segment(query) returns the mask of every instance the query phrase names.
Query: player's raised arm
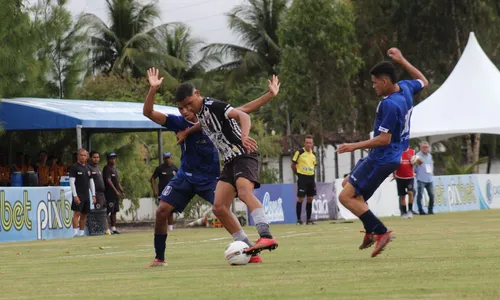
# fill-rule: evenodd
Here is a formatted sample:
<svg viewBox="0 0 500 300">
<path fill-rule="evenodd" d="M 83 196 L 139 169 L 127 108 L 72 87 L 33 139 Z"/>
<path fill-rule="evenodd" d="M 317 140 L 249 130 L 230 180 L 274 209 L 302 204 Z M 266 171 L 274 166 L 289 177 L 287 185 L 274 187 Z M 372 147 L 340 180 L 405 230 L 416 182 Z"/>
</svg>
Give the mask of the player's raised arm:
<svg viewBox="0 0 500 300">
<path fill-rule="evenodd" d="M 251 125 L 251 120 L 249 115 L 237 109 L 232 109 L 227 112 L 227 117 L 238 120 L 240 124 L 241 128 L 241 140 L 243 145 L 249 152 L 253 152 L 257 151 L 258 147 L 256 141 L 249 136 Z"/>
<path fill-rule="evenodd" d="M 262 96 L 244 105 L 237 108 L 239 110 L 243 112 L 248 114 L 254 112 L 265 104 L 278 94 L 280 86 L 279 78 L 275 75 L 273 75 L 272 80 L 268 80 L 268 92 Z"/>
<path fill-rule="evenodd" d="M 158 78 L 159 70 L 155 68 L 150 68 L 147 72 L 150 85 L 150 89 L 146 97 L 143 108 L 143 115 L 147 117 L 154 122 L 162 126 L 166 123 L 167 117 L 165 114 L 158 112 L 154 110 L 154 98 L 156 93 L 164 78 Z"/>
<path fill-rule="evenodd" d="M 395 62 L 401 65 L 410 75 L 413 79 L 422 81 L 423 85 L 423 89 L 424 88 L 428 87 L 428 81 L 424 75 L 405 58 L 403 56 L 401 52 L 398 48 L 392 48 L 387 51 L 388 56 L 392 58 Z"/>
</svg>

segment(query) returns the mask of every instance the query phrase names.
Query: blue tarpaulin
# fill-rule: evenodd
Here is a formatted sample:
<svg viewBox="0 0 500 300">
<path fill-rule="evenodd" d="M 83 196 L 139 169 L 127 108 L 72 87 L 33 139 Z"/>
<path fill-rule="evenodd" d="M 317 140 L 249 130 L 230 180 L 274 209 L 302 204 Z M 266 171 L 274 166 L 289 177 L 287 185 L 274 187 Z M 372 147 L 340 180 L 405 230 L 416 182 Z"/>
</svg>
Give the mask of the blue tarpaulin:
<svg viewBox="0 0 500 300">
<path fill-rule="evenodd" d="M 84 129 L 99 129 L 109 130 L 114 129 L 128 131 L 157 130 L 163 128 L 142 115 L 143 103 L 131 102 L 123 102 L 76 100 L 46 99 L 34 98 L 15 98 L 13 99 L 3 99 L 0 105 L 0 122 L 4 130 L 50 130 L 75 129 L 79 124 Z M 180 115 L 176 107 L 155 105 L 154 109 L 163 113 L 168 114 Z"/>
</svg>

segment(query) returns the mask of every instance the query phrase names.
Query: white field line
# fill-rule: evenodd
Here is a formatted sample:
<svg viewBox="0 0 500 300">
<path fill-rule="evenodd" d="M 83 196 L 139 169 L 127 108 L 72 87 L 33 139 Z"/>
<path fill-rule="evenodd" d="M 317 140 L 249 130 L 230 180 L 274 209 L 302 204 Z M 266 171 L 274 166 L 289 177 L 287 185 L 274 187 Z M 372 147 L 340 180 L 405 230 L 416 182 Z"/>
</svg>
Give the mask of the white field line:
<svg viewBox="0 0 500 300">
<path fill-rule="evenodd" d="M 110 255 L 123 254 L 141 252 L 149 251 L 153 252 L 154 251 L 153 247 L 148 247 L 150 248 L 132 250 L 120 251 L 107 252 L 88 254 L 77 255 L 65 256 L 61 256 L 58 258 L 66 259 L 86 257 L 106 256 Z M 203 240 L 198 240 L 182 242 L 175 242 L 167 243 L 167 250 L 170 248 L 177 248 L 175 247 L 170 247 L 171 245 L 188 244 L 193 244 L 204 243 L 213 241 L 217 241 L 229 239 L 229 237 L 222 238 L 215 238 Z M 290 238 L 300 236 L 312 235 L 314 233 L 308 232 L 306 233 L 302 233 L 294 234 L 279 236 L 276 238 Z M 214 243 L 217 244 L 224 244 L 228 242 L 224 242 L 222 243 Z"/>
</svg>

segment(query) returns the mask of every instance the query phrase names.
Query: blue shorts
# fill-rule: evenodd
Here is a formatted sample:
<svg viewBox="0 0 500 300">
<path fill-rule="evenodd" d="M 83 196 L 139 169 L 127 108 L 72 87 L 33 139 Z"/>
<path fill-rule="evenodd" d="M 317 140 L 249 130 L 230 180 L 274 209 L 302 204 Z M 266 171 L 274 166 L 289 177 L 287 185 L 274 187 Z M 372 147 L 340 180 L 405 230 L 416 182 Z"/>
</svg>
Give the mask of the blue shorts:
<svg viewBox="0 0 500 300">
<path fill-rule="evenodd" d="M 400 163 L 395 163 L 379 164 L 368 158 L 360 159 L 354 168 L 350 173 L 348 181 L 355 187 L 355 194 L 363 196 L 364 200 L 367 201 L 390 174 L 392 174 L 398 167 Z"/>
<path fill-rule="evenodd" d="M 212 204 L 214 203 L 214 195 L 217 182 L 216 178 L 213 182 L 200 186 L 190 182 L 186 176 L 180 173 L 177 173 L 164 189 L 159 197 L 160 200 L 165 202 L 173 206 L 175 212 L 181 213 L 192 199 L 196 195 L 198 195 L 207 201 Z"/>
</svg>

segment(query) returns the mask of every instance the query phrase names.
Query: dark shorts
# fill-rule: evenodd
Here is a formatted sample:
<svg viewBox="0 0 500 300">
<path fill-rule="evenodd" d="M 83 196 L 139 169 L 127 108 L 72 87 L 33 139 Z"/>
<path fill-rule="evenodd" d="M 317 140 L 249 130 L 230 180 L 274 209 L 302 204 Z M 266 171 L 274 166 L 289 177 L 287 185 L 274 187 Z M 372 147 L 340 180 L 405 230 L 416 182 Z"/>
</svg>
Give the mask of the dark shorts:
<svg viewBox="0 0 500 300">
<path fill-rule="evenodd" d="M 404 196 L 408 194 L 408 192 L 412 192 L 415 193 L 414 183 L 414 179 L 413 178 L 409 179 L 404 179 L 396 178 L 398 196 Z"/>
<path fill-rule="evenodd" d="M 399 167 L 399 162 L 397 163 L 379 164 L 368 158 L 360 159 L 354 168 L 351 172 L 349 176 L 349 181 L 355 188 L 355 194 L 363 196 L 364 200 L 367 201 L 390 174 L 391 174 Z"/>
<path fill-rule="evenodd" d="M 259 154 L 255 153 L 241 155 L 235 158 L 230 162 L 225 164 L 219 179 L 221 181 L 229 183 L 235 187 L 237 179 L 241 177 L 249 180 L 254 183 L 254 188 L 256 189 L 260 187 L 260 183 L 258 182 L 259 170 L 259 160 L 258 158 Z"/>
<path fill-rule="evenodd" d="M 217 183 L 216 179 L 211 183 L 201 185 L 190 182 L 188 178 L 184 174 L 177 173 L 173 179 L 169 183 L 158 198 L 162 201 L 164 201 L 174 207 L 174 211 L 179 213 L 183 212 L 185 208 L 195 195 L 198 195 L 213 205 L 214 201 L 214 196 Z"/>
<path fill-rule="evenodd" d="M 316 187 L 314 175 L 309 176 L 307 175 L 297 174 L 298 178 L 297 185 L 297 197 L 302 198 L 306 196 L 310 197 L 315 196 L 316 196 Z"/>
<path fill-rule="evenodd" d="M 71 208 L 74 212 L 78 212 L 82 213 L 87 214 L 90 212 L 91 204 L 90 206 L 91 201 L 88 196 L 86 197 L 80 197 L 79 195 L 80 203 L 78 206 L 73 199 L 72 203 Z"/>
<path fill-rule="evenodd" d="M 120 208 L 119 203 L 119 198 L 113 193 L 105 193 L 106 204 L 107 208 L 107 212 L 108 214 L 112 213 L 116 213 L 119 212 Z"/>
<path fill-rule="evenodd" d="M 97 192 L 96 190 L 96 201 L 95 208 L 99 210 L 105 208 L 106 208 L 106 200 L 104 192 Z"/>
</svg>

